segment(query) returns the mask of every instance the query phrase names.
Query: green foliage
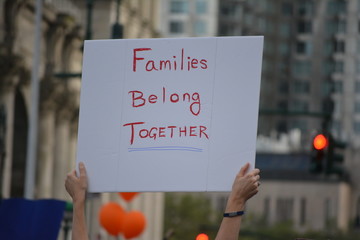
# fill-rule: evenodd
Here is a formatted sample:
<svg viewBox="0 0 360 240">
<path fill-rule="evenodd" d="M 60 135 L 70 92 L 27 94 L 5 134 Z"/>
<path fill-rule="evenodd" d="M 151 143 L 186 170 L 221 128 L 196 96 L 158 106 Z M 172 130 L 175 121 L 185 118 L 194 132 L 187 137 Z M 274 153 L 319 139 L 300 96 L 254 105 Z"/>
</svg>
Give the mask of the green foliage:
<svg viewBox="0 0 360 240">
<path fill-rule="evenodd" d="M 205 196 L 201 195 L 189 194 L 167 193 L 165 197 L 165 234 L 172 231 L 175 232 L 167 240 L 194 240 L 198 233 L 204 232 L 204 229 L 208 226 L 214 225 L 211 219 L 212 214 L 212 210 L 210 202 Z M 210 233 L 206 230 L 206 234 L 211 235 L 209 239 L 214 239 L 213 232 Z"/>
<path fill-rule="evenodd" d="M 165 234 L 172 231 L 175 233 L 165 240 L 195 240 L 196 235 L 203 232 L 209 235 L 210 240 L 214 240 L 222 218 L 222 212 L 215 212 L 211 207 L 210 201 L 203 195 L 168 193 L 165 199 Z M 309 231 L 300 233 L 295 230 L 291 221 L 288 221 L 270 225 L 263 218 L 247 213 L 242 222 L 241 230 L 239 239 L 244 240 L 294 240 L 297 238 L 301 238 L 315 240 L 351 240 L 360 239 L 360 231 L 350 231 L 346 233 L 342 232 L 336 228 L 336 219 L 330 219 L 324 231 Z"/>
</svg>

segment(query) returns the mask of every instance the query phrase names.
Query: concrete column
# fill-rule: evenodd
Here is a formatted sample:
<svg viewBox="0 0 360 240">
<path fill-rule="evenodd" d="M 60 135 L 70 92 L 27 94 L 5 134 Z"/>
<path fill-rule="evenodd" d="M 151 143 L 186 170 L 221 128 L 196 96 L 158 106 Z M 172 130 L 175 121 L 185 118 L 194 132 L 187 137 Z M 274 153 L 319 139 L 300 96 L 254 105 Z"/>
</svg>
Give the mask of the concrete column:
<svg viewBox="0 0 360 240">
<path fill-rule="evenodd" d="M 53 191 L 53 179 L 54 159 L 55 133 L 55 110 L 47 110 L 45 113 L 41 114 L 39 124 L 39 133 L 38 156 L 37 176 L 36 197 L 39 198 L 51 198 Z"/>
<path fill-rule="evenodd" d="M 350 214 L 351 193 L 351 191 L 350 184 L 343 182 L 339 184 L 339 195 L 338 208 L 338 212 L 337 225 L 339 229 L 346 232 L 349 228 Z"/>
<path fill-rule="evenodd" d="M 0 102 L 4 104 L 6 112 L 6 128 L 5 151 L 5 157 L 3 160 L 3 171 L 0 175 L 2 178 L 2 195 L 5 199 L 10 197 L 11 181 L 12 154 L 13 144 L 13 126 L 14 120 L 15 98 L 14 89 L 12 88 L 1 92 L 0 97 Z"/>
<path fill-rule="evenodd" d="M 66 174 L 70 171 L 68 162 L 69 162 L 68 156 L 69 148 L 69 132 L 70 130 L 69 121 L 65 119 L 60 117 L 60 118 L 56 125 L 55 130 L 55 136 L 54 157 L 53 180 L 52 196 L 57 199 L 66 199 L 67 194 L 64 185 L 64 181 Z"/>
<path fill-rule="evenodd" d="M 165 202 L 164 193 L 160 192 L 162 193 L 154 193 L 154 204 L 155 202 L 154 209 L 153 217 L 154 227 L 152 239 L 162 239 L 164 230 L 163 228 L 164 226 L 164 210 Z"/>
</svg>

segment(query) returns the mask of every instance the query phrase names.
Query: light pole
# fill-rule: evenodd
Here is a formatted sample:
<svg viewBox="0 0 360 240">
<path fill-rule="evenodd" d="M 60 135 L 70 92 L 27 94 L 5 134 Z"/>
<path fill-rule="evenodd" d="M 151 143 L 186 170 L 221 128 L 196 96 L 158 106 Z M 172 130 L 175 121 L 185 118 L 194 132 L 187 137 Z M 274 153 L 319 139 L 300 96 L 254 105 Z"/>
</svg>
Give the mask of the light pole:
<svg viewBox="0 0 360 240">
<path fill-rule="evenodd" d="M 43 0 L 36 0 L 35 17 L 35 35 L 34 44 L 33 63 L 31 81 L 31 103 L 28 140 L 27 149 L 26 163 L 25 186 L 25 198 L 32 199 L 34 198 L 34 193 L 35 177 L 37 149 L 38 125 L 38 115 L 39 93 L 39 77 L 40 51 L 41 31 L 42 9 Z"/>
<path fill-rule="evenodd" d="M 112 29 L 112 38 L 115 39 L 122 39 L 123 37 L 123 27 L 121 23 L 120 25 L 120 12 L 121 0 L 115 0 L 117 1 L 116 12 L 116 22 L 113 24 Z"/>
</svg>

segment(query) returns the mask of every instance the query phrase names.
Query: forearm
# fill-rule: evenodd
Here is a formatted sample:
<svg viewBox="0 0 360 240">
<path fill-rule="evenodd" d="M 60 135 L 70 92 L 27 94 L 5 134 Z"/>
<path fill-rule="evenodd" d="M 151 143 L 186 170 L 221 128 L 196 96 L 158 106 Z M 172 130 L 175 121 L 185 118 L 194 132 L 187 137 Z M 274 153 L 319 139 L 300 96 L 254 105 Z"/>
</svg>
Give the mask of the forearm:
<svg viewBox="0 0 360 240">
<path fill-rule="evenodd" d="M 222 221 L 217 235 L 215 239 L 216 240 L 238 240 L 240 229 L 242 216 L 236 216 L 234 217 L 224 217 Z M 234 212 L 243 211 L 244 209 L 245 203 L 237 203 L 233 202 L 231 198 L 230 198 L 228 202 L 226 207 L 225 212 Z"/>
<path fill-rule="evenodd" d="M 73 223 L 72 236 L 72 240 L 88 240 L 88 236 L 87 231 L 85 216 L 85 201 L 76 201 L 78 202 L 74 202 L 73 213 Z"/>
</svg>

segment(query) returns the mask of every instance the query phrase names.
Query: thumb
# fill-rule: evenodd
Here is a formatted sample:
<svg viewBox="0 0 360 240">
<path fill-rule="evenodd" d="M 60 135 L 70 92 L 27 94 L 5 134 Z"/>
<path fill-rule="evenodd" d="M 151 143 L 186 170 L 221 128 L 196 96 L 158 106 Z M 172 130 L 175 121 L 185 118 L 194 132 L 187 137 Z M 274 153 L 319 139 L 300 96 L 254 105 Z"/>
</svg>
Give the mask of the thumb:
<svg viewBox="0 0 360 240">
<path fill-rule="evenodd" d="M 250 165 L 251 164 L 247 163 L 240 169 L 239 174 L 241 176 L 245 176 L 249 169 Z"/>
</svg>

